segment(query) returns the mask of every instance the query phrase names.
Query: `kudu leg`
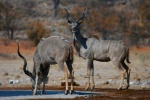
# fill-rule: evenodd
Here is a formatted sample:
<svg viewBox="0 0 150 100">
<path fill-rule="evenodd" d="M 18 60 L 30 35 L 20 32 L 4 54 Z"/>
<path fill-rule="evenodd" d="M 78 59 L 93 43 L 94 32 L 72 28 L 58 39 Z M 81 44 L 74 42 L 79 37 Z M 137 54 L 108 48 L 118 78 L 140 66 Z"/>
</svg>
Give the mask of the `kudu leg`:
<svg viewBox="0 0 150 100">
<path fill-rule="evenodd" d="M 66 62 L 70 75 L 71 79 L 71 87 L 70 94 L 72 94 L 74 90 L 73 86 L 74 80 L 74 71 L 72 67 L 72 64 L 70 62 Z"/>
<path fill-rule="evenodd" d="M 85 76 L 83 77 L 86 78 L 90 78 L 90 75 L 91 71 L 89 67 L 87 67 L 87 72 Z"/>
<path fill-rule="evenodd" d="M 123 85 L 125 76 L 126 71 L 124 70 L 121 71 L 121 76 L 120 87 L 119 86 L 118 90 L 122 90 Z"/>
<path fill-rule="evenodd" d="M 90 79 L 91 73 L 91 69 L 93 66 L 93 60 L 88 60 L 87 65 L 87 76 L 86 74 L 87 77 L 85 78 L 88 78 L 88 81 L 87 81 L 85 90 L 88 90 L 90 86 Z M 93 77 L 92 80 L 94 79 Z M 93 68 L 93 70 L 94 70 L 94 69 Z"/>
<path fill-rule="evenodd" d="M 127 77 L 127 84 L 126 89 L 128 89 L 130 85 L 129 86 L 130 80 L 130 72 L 131 70 L 123 61 L 122 64 L 126 71 Z"/>
<path fill-rule="evenodd" d="M 34 85 L 33 95 L 36 95 L 38 83 L 38 76 L 39 78 L 38 73 L 36 73 L 35 86 Z"/>
<path fill-rule="evenodd" d="M 64 65 L 64 71 L 66 84 L 66 88 L 65 95 L 67 95 L 69 91 L 68 86 L 68 74 L 67 69 Z"/>
<path fill-rule="evenodd" d="M 44 94 L 45 92 L 45 79 L 43 80 L 43 84 L 42 93 L 40 94 Z"/>
<path fill-rule="evenodd" d="M 42 94 L 46 93 L 45 92 L 45 85 L 48 81 L 48 77 L 47 76 L 49 72 L 50 67 L 49 63 L 48 65 L 44 65 L 43 68 L 45 68 L 42 76 L 43 78 L 42 77 L 43 81 L 42 79 L 43 83 Z"/>
<path fill-rule="evenodd" d="M 47 75 L 44 75 L 43 78 L 43 84 L 42 93 L 40 94 L 45 94 L 45 85 L 47 81 Z"/>
<path fill-rule="evenodd" d="M 66 66 L 64 66 L 64 62 L 62 61 L 58 61 L 58 64 L 60 68 L 64 73 L 66 86 L 65 94 L 66 96 L 69 92 L 68 87 L 68 72 Z"/>
<path fill-rule="evenodd" d="M 92 81 L 91 86 L 91 90 L 92 92 L 95 87 L 94 76 L 94 66 L 92 66 L 91 71 L 91 81 Z"/>
<path fill-rule="evenodd" d="M 130 73 L 131 69 L 129 68 L 127 72 L 127 84 L 126 89 L 128 89 L 130 85 Z"/>
<path fill-rule="evenodd" d="M 121 72 L 121 76 L 120 85 L 118 89 L 118 90 L 122 90 L 123 82 L 124 82 L 125 74 L 126 73 L 125 69 L 122 64 L 121 62 L 116 61 L 115 60 L 114 65 L 116 65 L 116 66 Z"/>
<path fill-rule="evenodd" d="M 73 83 L 74 85 L 74 70 L 73 70 L 70 72 L 71 76 L 71 89 L 70 94 L 72 94 L 74 90 Z"/>
</svg>

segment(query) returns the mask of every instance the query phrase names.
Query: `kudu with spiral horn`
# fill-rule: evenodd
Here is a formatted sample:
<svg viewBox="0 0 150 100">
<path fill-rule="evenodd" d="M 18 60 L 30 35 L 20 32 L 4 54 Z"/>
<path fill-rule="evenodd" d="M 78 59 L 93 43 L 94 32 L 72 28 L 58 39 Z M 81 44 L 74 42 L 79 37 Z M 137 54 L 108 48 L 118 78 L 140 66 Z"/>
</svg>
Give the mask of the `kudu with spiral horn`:
<svg viewBox="0 0 150 100">
<path fill-rule="evenodd" d="M 75 47 L 80 57 L 81 57 L 87 60 L 87 73 L 85 77 L 88 78 L 88 83 L 87 81 L 85 90 L 88 90 L 90 87 L 92 91 L 93 90 L 95 86 L 94 79 L 94 60 L 102 62 L 105 62 L 112 61 L 115 66 L 120 70 L 121 74 L 121 80 L 120 85 L 118 89 L 122 89 L 124 80 L 125 78 L 125 74 L 127 74 L 127 84 L 126 89 L 130 88 L 129 87 L 130 75 L 130 69 L 124 61 L 126 60 L 128 64 L 129 62 L 130 64 L 129 59 L 129 50 L 128 46 L 124 45 L 126 44 L 121 41 L 113 40 L 106 40 L 98 39 L 100 38 L 93 35 L 92 35 L 88 37 L 84 37 L 80 32 L 80 24 L 82 24 L 83 20 L 85 17 L 85 9 L 82 13 L 82 16 L 78 19 L 76 21 L 72 21 L 68 11 L 65 8 L 66 14 L 67 12 L 66 18 L 72 30 L 74 47 Z M 91 77 L 91 81 L 90 83 L 90 79 Z"/>
</svg>

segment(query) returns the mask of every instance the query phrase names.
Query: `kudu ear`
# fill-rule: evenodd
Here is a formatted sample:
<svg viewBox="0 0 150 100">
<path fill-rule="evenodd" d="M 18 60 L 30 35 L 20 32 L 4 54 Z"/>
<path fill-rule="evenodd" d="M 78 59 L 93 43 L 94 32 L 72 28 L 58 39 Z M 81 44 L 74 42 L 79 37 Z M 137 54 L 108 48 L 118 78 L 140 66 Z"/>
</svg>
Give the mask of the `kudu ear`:
<svg viewBox="0 0 150 100">
<path fill-rule="evenodd" d="M 72 21 L 70 20 L 68 20 L 68 24 L 71 25 L 72 23 Z"/>
<path fill-rule="evenodd" d="M 83 23 L 83 21 L 80 21 L 78 22 L 77 23 L 78 26 Z"/>
</svg>

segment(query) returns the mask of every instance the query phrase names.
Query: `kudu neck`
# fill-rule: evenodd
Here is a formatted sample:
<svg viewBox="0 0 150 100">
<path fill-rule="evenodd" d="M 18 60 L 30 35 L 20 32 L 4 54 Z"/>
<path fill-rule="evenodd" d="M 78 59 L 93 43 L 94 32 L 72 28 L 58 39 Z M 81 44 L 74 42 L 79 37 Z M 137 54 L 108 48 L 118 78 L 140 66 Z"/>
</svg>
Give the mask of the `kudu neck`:
<svg viewBox="0 0 150 100">
<path fill-rule="evenodd" d="M 73 36 L 75 44 L 76 42 L 80 43 L 80 45 L 84 47 L 86 49 L 87 49 L 87 45 L 86 44 L 87 38 L 84 38 L 81 34 L 79 29 L 78 31 L 72 34 L 75 36 Z"/>
</svg>

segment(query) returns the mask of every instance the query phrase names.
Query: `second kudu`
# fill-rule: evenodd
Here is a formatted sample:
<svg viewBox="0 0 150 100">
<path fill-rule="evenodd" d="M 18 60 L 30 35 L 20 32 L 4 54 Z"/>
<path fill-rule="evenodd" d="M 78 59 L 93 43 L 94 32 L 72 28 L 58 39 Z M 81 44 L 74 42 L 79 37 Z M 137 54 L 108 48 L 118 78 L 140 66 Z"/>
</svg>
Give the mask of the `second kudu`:
<svg viewBox="0 0 150 100">
<path fill-rule="evenodd" d="M 58 64 L 58 65 L 63 72 L 64 72 L 66 83 L 66 89 L 65 94 L 68 94 L 68 73 L 67 69 L 69 70 L 71 79 L 71 90 L 70 92 L 72 95 L 73 91 L 73 70 L 72 66 L 73 60 L 73 49 L 71 45 L 69 44 L 67 40 L 62 37 L 58 36 L 52 36 L 50 37 L 41 39 L 41 40 L 38 45 L 34 54 L 33 59 L 34 62 L 33 71 L 32 73 L 26 69 L 27 65 L 27 61 L 26 61 L 25 57 L 20 54 L 19 46 L 18 42 L 18 54 L 24 61 L 23 71 L 26 72 L 24 73 L 30 77 L 31 77 L 32 82 L 33 94 L 34 95 L 36 95 L 37 89 L 42 81 L 43 83 L 42 94 L 44 94 L 45 90 L 45 84 L 47 80 L 47 76 L 49 72 L 50 66 L 50 65 L 54 64 Z M 67 67 L 64 65 L 65 63 L 66 62 Z"/>
<path fill-rule="evenodd" d="M 79 56 L 87 60 L 87 73 L 86 77 L 88 78 L 88 82 L 85 84 L 87 84 L 85 90 L 88 90 L 90 87 L 92 91 L 93 90 L 95 86 L 94 79 L 94 64 L 93 62 L 94 60 L 104 62 L 112 61 L 115 66 L 120 70 L 121 74 L 121 80 L 119 88 L 118 88 L 119 90 L 122 89 L 124 80 L 125 78 L 125 74 L 127 74 L 127 84 L 126 89 L 130 88 L 129 87 L 130 74 L 130 70 L 128 66 L 124 62 L 126 59 L 127 63 L 131 63 L 129 61 L 129 49 L 123 42 L 114 40 L 102 40 L 95 36 L 92 36 L 92 35 L 86 38 L 80 33 L 80 29 L 79 27 L 80 25 L 83 21 L 85 14 L 85 9 L 82 13 L 82 16 L 78 19 L 76 21 L 72 21 L 71 17 L 70 17 L 68 12 L 65 8 L 65 10 L 67 14 L 66 18 L 68 22 L 68 23 L 71 27 L 73 35 L 73 39 L 74 47 L 75 47 L 77 52 L 78 52 Z M 91 85 L 90 83 L 90 76 L 92 81 Z"/>
</svg>

